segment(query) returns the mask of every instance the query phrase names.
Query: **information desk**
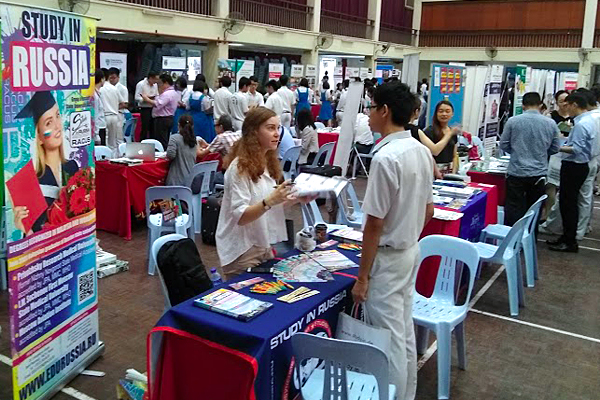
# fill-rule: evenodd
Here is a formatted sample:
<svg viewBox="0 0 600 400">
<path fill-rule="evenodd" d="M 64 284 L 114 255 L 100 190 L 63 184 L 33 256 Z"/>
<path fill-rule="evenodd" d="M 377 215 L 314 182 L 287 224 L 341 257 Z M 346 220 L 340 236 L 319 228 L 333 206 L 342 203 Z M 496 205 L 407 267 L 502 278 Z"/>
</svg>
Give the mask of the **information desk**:
<svg viewBox="0 0 600 400">
<path fill-rule="evenodd" d="M 504 206 L 505 202 L 506 194 L 506 177 L 504 174 L 492 173 L 471 170 L 466 173 L 471 177 L 472 182 L 477 183 L 481 183 L 496 186 L 498 191 L 498 205 Z"/>
<path fill-rule="evenodd" d="M 143 217 L 145 212 L 145 193 L 147 188 L 154 186 L 164 186 L 169 166 L 169 161 L 162 159 L 151 162 L 145 162 L 139 165 L 130 166 L 103 161 L 96 161 L 96 201 L 97 229 L 117 234 L 127 240 L 131 240 L 132 216 L 132 209 L 134 216 Z"/>
</svg>

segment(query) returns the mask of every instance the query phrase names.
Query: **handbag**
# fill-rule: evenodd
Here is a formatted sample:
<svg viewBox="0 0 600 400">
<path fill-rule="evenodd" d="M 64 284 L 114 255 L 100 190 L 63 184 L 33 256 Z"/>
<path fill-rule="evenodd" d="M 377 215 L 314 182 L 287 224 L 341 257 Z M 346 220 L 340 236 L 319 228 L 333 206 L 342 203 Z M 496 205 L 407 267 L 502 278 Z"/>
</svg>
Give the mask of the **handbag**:
<svg viewBox="0 0 600 400">
<path fill-rule="evenodd" d="M 336 336 L 337 339 L 352 341 L 370 344 L 376 346 L 386 354 L 390 354 L 391 342 L 391 331 L 385 328 L 381 328 L 370 325 L 367 313 L 366 308 L 362 307 L 363 314 L 359 316 L 359 304 L 354 304 L 352 308 L 352 316 L 342 312 L 339 315 Z"/>
</svg>

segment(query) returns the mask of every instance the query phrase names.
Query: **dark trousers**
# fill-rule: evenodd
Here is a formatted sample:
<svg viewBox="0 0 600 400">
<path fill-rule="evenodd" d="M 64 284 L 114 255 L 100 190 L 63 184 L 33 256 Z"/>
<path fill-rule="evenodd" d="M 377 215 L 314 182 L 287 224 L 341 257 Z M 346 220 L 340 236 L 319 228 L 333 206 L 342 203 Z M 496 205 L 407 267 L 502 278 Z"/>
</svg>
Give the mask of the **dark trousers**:
<svg viewBox="0 0 600 400">
<path fill-rule="evenodd" d="M 140 141 L 146 139 L 150 138 L 154 138 L 154 125 L 152 115 L 152 108 L 148 107 L 140 107 L 141 126 L 141 130 Z"/>
<path fill-rule="evenodd" d="M 99 131 L 99 135 L 101 143 L 99 143 L 103 146 L 106 146 L 106 128 L 100 128 Z"/>
<path fill-rule="evenodd" d="M 563 160 L 560 175 L 560 186 L 559 199 L 560 209 L 563 225 L 563 232 L 562 241 L 568 245 L 572 246 L 577 244 L 576 237 L 579 215 L 578 198 L 580 190 L 589 172 L 589 167 L 587 163 L 583 164 Z"/>
<path fill-rule="evenodd" d="M 531 177 L 518 177 L 509 175 L 506 180 L 505 220 L 505 225 L 512 226 L 525 215 L 527 211 L 541 196 L 545 194 L 545 176 Z"/>
<path fill-rule="evenodd" d="M 166 151 L 168 145 L 170 134 L 173 124 L 173 116 L 169 116 L 165 117 L 154 117 L 154 139 L 158 140 L 163 146 Z"/>
</svg>

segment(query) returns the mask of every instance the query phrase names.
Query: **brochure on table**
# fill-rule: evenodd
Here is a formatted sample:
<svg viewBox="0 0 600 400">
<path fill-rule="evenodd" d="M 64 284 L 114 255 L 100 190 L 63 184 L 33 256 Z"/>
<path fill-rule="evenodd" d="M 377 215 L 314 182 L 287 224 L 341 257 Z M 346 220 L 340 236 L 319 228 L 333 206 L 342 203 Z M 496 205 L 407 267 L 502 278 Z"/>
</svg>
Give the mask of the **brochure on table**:
<svg viewBox="0 0 600 400">
<path fill-rule="evenodd" d="M 8 266 L 10 333 L 14 399 L 31 399 L 48 398 L 101 354 L 103 347 L 99 340 L 96 265 L 95 220 L 94 137 L 93 79 L 95 62 L 96 20 L 84 16 L 52 10 L 0 3 L 2 27 L 3 89 L 2 125 L 5 180 L 7 190 L 6 211 L 7 258 Z M 41 24 L 39 32 L 33 29 L 33 23 Z M 47 32 L 47 37 L 39 38 L 40 32 Z"/>
<path fill-rule="evenodd" d="M 440 101 L 445 100 L 450 101 L 454 108 L 454 115 L 448 124 L 451 126 L 462 124 L 464 96 L 465 76 L 465 67 L 443 64 L 431 63 L 431 75 L 429 93 L 429 98 L 427 120 L 427 125 L 432 124 L 432 119 L 436 106 Z"/>
</svg>

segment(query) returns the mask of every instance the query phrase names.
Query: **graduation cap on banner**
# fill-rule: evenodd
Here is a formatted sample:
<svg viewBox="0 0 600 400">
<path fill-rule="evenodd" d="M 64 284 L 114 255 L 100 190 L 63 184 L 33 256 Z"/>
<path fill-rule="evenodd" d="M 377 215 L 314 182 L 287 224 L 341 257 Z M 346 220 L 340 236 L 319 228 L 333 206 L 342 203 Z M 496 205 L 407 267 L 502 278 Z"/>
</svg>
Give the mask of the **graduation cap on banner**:
<svg viewBox="0 0 600 400">
<path fill-rule="evenodd" d="M 19 119 L 33 117 L 35 123 L 37 124 L 38 120 L 44 113 L 50 109 L 56 104 L 56 100 L 50 91 L 41 91 L 34 94 L 29 101 L 23 108 L 16 116 L 15 118 Z"/>
</svg>

